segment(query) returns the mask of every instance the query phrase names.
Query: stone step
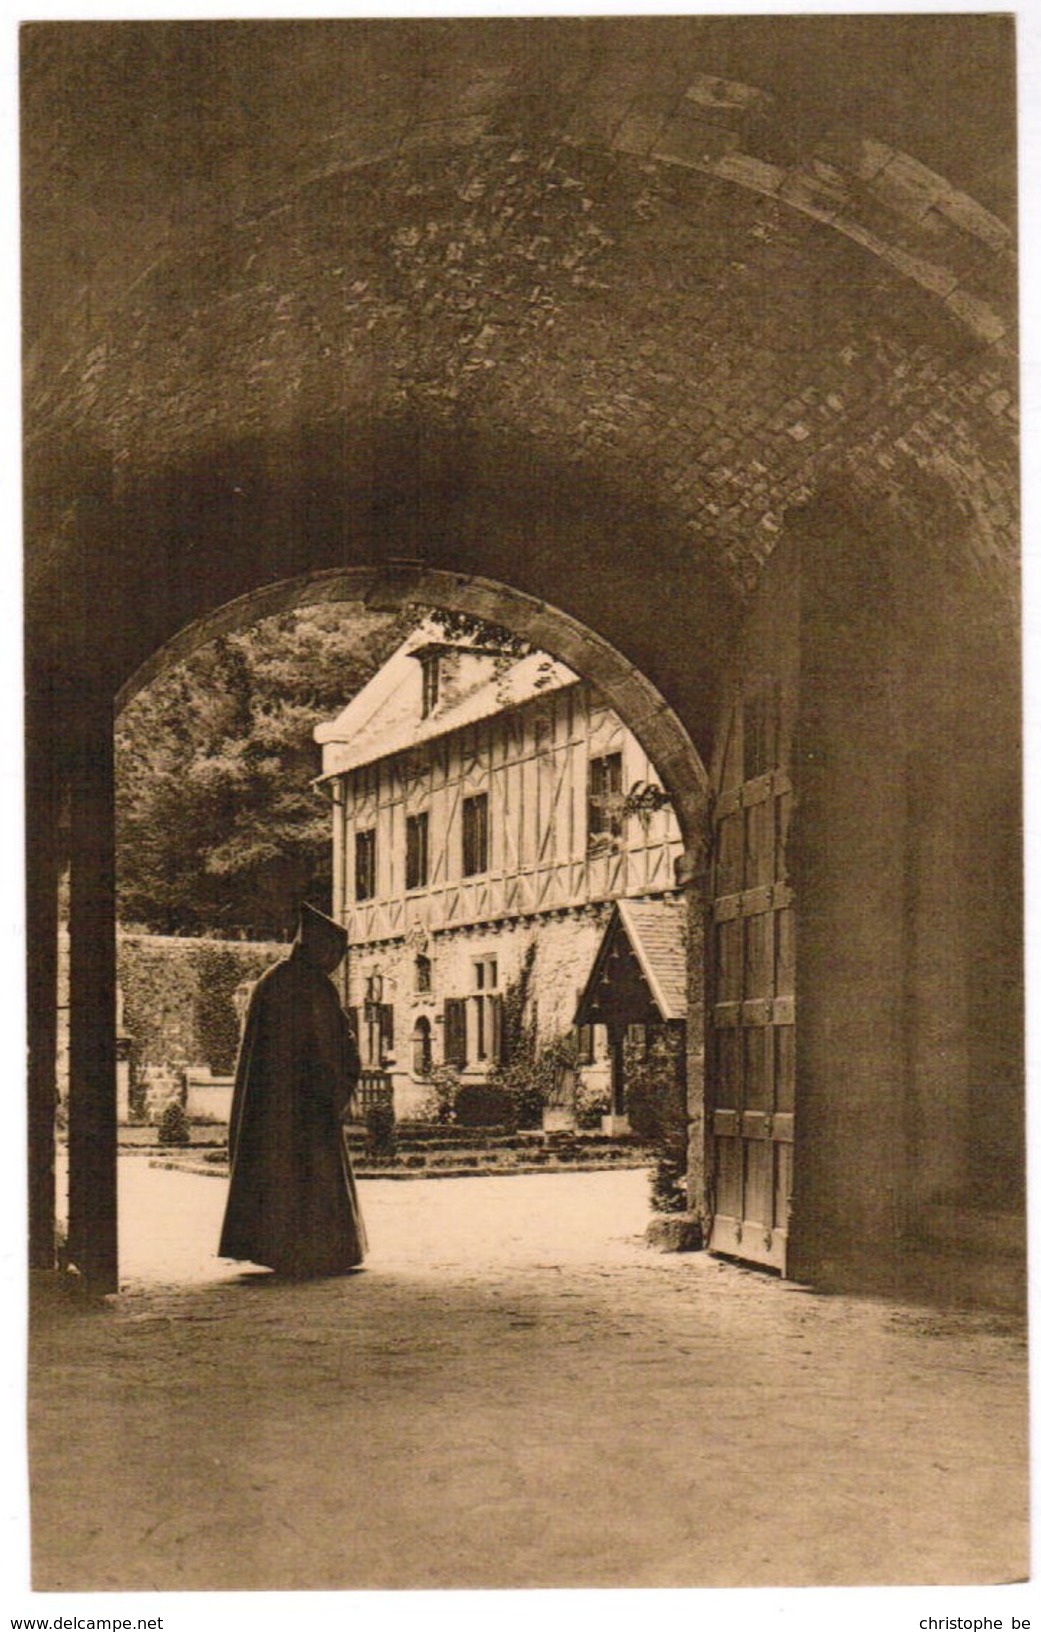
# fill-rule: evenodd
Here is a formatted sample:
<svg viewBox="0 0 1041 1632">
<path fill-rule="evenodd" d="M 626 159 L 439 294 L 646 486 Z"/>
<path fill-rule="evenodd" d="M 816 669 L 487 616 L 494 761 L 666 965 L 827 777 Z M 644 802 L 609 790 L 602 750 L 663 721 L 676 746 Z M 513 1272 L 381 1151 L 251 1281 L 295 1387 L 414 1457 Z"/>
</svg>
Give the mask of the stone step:
<svg viewBox="0 0 1041 1632">
<path fill-rule="evenodd" d="M 530 1152 L 532 1161 L 539 1162 L 543 1151 L 555 1151 L 563 1161 L 584 1159 L 588 1154 L 604 1153 L 607 1160 L 615 1160 L 613 1153 L 622 1150 L 641 1158 L 646 1152 L 638 1137 L 581 1130 L 519 1130 L 468 1128 L 402 1122 L 395 1127 L 395 1143 L 398 1154 L 468 1154 L 481 1151 L 511 1153 Z M 188 1146 L 161 1145 L 155 1128 L 120 1129 L 119 1148 L 126 1154 L 152 1155 L 204 1150 L 223 1151 L 226 1147 L 226 1128 L 192 1128 Z M 353 1123 L 347 1126 L 347 1138 L 353 1156 L 360 1160 L 367 1148 L 368 1136 L 365 1127 Z"/>
<path fill-rule="evenodd" d="M 499 1177 L 528 1174 L 632 1170 L 645 1169 L 651 1164 L 648 1155 L 630 1150 L 592 1153 L 578 1161 L 562 1161 L 553 1153 L 542 1153 L 541 1157 L 520 1153 L 514 1161 L 492 1158 L 489 1153 L 479 1153 L 468 1158 L 447 1159 L 440 1163 L 428 1162 L 422 1158 L 367 1158 L 354 1161 L 355 1176 L 362 1180 L 431 1180 L 456 1177 Z M 150 1155 L 149 1166 L 159 1169 L 226 1178 L 228 1171 L 226 1160 L 213 1161 L 204 1159 L 217 1153 L 209 1152 L 196 1155 L 186 1152 Z"/>
<path fill-rule="evenodd" d="M 642 1148 L 640 1140 L 613 1139 L 609 1137 L 583 1138 L 562 1138 L 556 1135 L 508 1136 L 488 1138 L 472 1133 L 469 1138 L 457 1140 L 415 1140 L 398 1132 L 394 1138 L 398 1151 L 415 1151 L 428 1154 L 445 1152 L 478 1150 L 512 1152 L 539 1151 L 549 1149 L 561 1152 L 620 1148 L 638 1150 Z M 351 1150 L 366 1150 L 368 1141 L 363 1130 L 348 1128 L 348 1140 Z"/>
<path fill-rule="evenodd" d="M 652 1161 L 651 1153 L 633 1142 L 599 1140 L 572 1146 L 530 1145 L 514 1149 L 498 1148 L 411 1149 L 399 1146 L 393 1154 L 375 1155 L 352 1143 L 352 1162 L 358 1178 L 409 1178 L 494 1175 L 539 1172 L 644 1168 Z M 137 1153 L 149 1156 L 152 1166 L 180 1171 L 228 1176 L 227 1150 L 163 1147 Z"/>
</svg>

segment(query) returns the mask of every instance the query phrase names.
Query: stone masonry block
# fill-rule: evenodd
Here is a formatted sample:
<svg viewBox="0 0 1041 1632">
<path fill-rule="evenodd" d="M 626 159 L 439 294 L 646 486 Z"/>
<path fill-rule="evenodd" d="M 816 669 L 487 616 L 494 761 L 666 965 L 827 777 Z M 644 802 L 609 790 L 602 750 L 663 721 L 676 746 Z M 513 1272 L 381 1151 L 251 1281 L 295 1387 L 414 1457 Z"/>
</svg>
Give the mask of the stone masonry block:
<svg viewBox="0 0 1041 1632">
<path fill-rule="evenodd" d="M 412 127 L 401 139 L 400 152 L 404 154 L 414 149 L 422 150 L 434 145 L 438 147 L 457 147 L 472 144 L 486 135 L 489 127 L 489 117 L 477 114 L 465 114 L 458 117 L 434 121 Z"/>
<path fill-rule="evenodd" d="M 893 158 L 893 149 L 880 142 L 862 137 L 857 132 L 837 127 L 819 139 L 814 150 L 814 158 L 830 168 L 859 181 L 869 181 Z"/>
<path fill-rule="evenodd" d="M 945 267 L 920 257 L 914 256 L 895 246 L 885 245 L 882 251 L 882 258 L 899 272 L 945 299 L 958 287 L 958 276 Z"/>
<path fill-rule="evenodd" d="M 712 164 L 712 173 L 720 178 L 768 195 L 775 195 L 779 190 L 786 174 L 781 167 L 743 152 L 726 152 Z"/>
<path fill-rule="evenodd" d="M 846 188 L 804 172 L 793 171 L 786 174 L 779 190 L 779 196 L 787 203 L 804 212 L 822 220 L 829 221 L 847 204 L 848 196 Z"/>
<path fill-rule="evenodd" d="M 647 1226 L 644 1239 L 648 1246 L 663 1252 L 700 1251 L 705 1243 L 700 1219 L 692 1214 L 657 1215 Z"/>
<path fill-rule="evenodd" d="M 740 145 L 739 132 L 693 117 L 685 110 L 681 110 L 668 124 L 653 149 L 653 156 L 666 161 L 695 168 L 710 167 L 725 154 L 735 151 Z"/>
<path fill-rule="evenodd" d="M 636 98 L 630 106 L 612 139 L 612 145 L 615 149 L 638 156 L 644 156 L 650 153 L 665 127 L 675 108 L 675 98 L 645 95 Z"/>
<path fill-rule="evenodd" d="M 765 110 L 773 100 L 767 93 L 752 85 L 704 74 L 697 74 L 689 82 L 684 95 L 686 100 L 706 110 L 720 110 L 729 113 Z"/>
<path fill-rule="evenodd" d="M 980 240 L 995 252 L 1008 251 L 1014 248 L 1014 239 L 1011 231 L 1005 224 L 970 197 L 953 189 L 945 189 L 937 199 L 934 207 L 937 212 L 962 231 Z"/>
<path fill-rule="evenodd" d="M 914 220 L 922 220 L 944 195 L 948 190 L 948 184 L 936 173 L 902 153 L 895 153 L 889 162 L 869 183 L 870 188 L 885 205 L 901 215 Z"/>
<path fill-rule="evenodd" d="M 978 340 L 986 344 L 991 344 L 1001 340 L 1007 334 L 1007 326 L 1003 318 L 988 305 L 960 287 L 948 297 L 945 303 L 948 309 L 969 327 Z"/>
<path fill-rule="evenodd" d="M 879 258 L 884 258 L 887 247 L 885 240 L 858 221 L 849 216 L 835 216 L 831 222 L 835 229 Z"/>
</svg>

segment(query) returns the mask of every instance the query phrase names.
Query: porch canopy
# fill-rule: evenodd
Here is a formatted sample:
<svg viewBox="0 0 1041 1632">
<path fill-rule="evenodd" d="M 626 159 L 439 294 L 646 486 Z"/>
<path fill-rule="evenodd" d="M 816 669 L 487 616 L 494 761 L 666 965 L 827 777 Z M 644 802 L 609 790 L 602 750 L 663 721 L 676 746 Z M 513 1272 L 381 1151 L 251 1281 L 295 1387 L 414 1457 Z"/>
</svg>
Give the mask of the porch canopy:
<svg viewBox="0 0 1041 1632">
<path fill-rule="evenodd" d="M 575 1015 L 575 1025 L 604 1024 L 611 1033 L 623 1033 L 627 1025 L 683 1021 L 687 1019 L 686 964 L 683 934 L 685 903 L 679 898 L 641 900 L 621 899 L 614 906 Z"/>
</svg>

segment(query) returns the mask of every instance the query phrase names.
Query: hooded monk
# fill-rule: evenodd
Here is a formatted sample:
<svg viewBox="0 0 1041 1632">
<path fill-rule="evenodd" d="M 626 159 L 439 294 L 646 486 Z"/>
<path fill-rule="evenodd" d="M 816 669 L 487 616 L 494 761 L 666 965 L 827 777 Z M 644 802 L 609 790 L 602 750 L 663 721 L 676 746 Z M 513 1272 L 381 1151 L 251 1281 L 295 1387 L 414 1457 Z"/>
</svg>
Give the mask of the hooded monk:
<svg viewBox="0 0 1041 1632">
<path fill-rule="evenodd" d="M 263 974 L 256 984 L 249 1002 L 238 1060 L 229 1129 L 230 1186 L 218 1255 L 265 1265 L 291 1278 L 344 1273 L 363 1261 L 366 1240 L 341 1118 L 360 1074 L 357 1046 L 330 976 L 347 951 L 347 933 L 329 917 L 304 904 L 291 954 Z"/>
</svg>

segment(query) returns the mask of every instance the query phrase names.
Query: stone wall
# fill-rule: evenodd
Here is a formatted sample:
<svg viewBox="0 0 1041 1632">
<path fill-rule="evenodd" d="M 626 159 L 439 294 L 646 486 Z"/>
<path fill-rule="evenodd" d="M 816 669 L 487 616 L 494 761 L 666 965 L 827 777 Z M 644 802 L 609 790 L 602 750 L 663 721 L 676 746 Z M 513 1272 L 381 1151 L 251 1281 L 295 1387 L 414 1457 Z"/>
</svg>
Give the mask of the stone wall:
<svg viewBox="0 0 1041 1632">
<path fill-rule="evenodd" d="M 167 1101 L 184 1093 L 185 1073 L 195 1067 L 225 1077 L 233 1067 L 246 991 L 263 971 L 286 953 L 287 947 L 277 944 L 169 937 L 123 932 L 118 939 L 118 969 L 122 1003 L 123 1025 L 128 1036 L 131 1071 L 131 1104 L 140 1115 L 156 1115 Z"/>
<path fill-rule="evenodd" d="M 899 540 L 871 518 L 837 503 L 804 516 L 796 571 L 801 590 L 794 876 L 799 912 L 796 962 L 798 1087 L 792 1239 L 793 1271 L 818 1280 L 855 1274 L 863 1281 L 938 1246 L 950 1219 L 971 1214 L 1006 1220 L 1006 1247 L 1021 1252 L 1024 1164 L 1020 865 L 1021 836 L 1016 644 L 1012 628 L 1000 628 L 976 575 L 935 569 L 923 558 L 912 572 Z M 944 1244 L 960 1253 L 975 1250 L 963 1231 Z"/>
</svg>

